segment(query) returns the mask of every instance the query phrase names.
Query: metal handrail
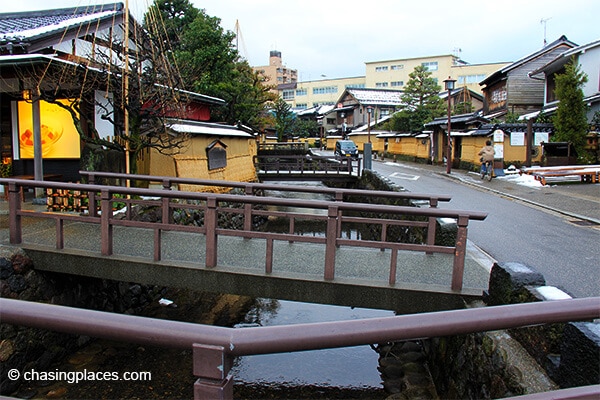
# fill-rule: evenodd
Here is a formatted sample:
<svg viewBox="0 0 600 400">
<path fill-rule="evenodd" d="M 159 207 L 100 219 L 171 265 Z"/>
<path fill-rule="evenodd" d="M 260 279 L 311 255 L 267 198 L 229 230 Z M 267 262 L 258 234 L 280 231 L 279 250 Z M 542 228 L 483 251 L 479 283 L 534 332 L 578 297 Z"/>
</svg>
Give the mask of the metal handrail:
<svg viewBox="0 0 600 400">
<path fill-rule="evenodd" d="M 302 238 L 302 241 L 325 242 L 324 280 L 333 280 L 335 275 L 335 257 L 336 249 L 339 245 L 392 249 L 390 268 L 390 284 L 395 283 L 397 250 L 419 250 L 429 253 L 454 253 L 454 258 L 451 288 L 458 291 L 462 289 L 467 236 L 468 220 L 482 220 L 486 218 L 486 213 L 470 211 L 359 203 L 335 202 L 319 200 L 290 199 L 260 196 L 205 193 L 98 185 L 7 179 L 0 179 L 0 183 L 7 182 L 9 189 L 10 244 L 22 244 L 21 216 L 25 215 L 56 219 L 57 226 L 56 247 L 61 250 L 64 242 L 63 233 L 63 221 L 76 219 L 81 221 L 82 217 L 57 213 L 44 213 L 21 210 L 20 187 L 38 187 L 89 192 L 90 210 L 96 211 L 95 200 L 97 191 L 101 193 L 101 218 L 90 218 L 87 222 L 101 224 L 102 239 L 101 248 L 102 255 L 109 256 L 113 254 L 113 227 L 118 225 L 134 227 L 149 227 L 142 222 L 132 221 L 122 221 L 112 217 L 113 194 L 121 194 L 125 197 L 133 196 L 161 198 L 155 202 L 163 207 L 163 222 L 152 226 L 155 231 L 154 252 L 154 261 L 160 261 L 160 236 L 162 231 L 179 231 L 190 230 L 186 227 L 170 223 L 169 212 L 171 208 L 185 208 L 186 204 L 178 204 L 168 200 L 173 199 L 199 200 L 206 203 L 202 206 L 205 212 L 204 226 L 197 231 L 206 236 L 205 264 L 207 268 L 217 267 L 217 236 L 223 234 L 248 238 L 253 237 L 267 239 L 267 247 L 270 253 L 266 258 L 266 273 L 270 273 L 272 266 L 272 240 L 294 241 L 293 235 L 273 233 L 266 234 L 252 231 L 252 205 L 271 205 L 327 210 L 326 238 Z M 414 244 L 398 243 L 387 241 L 382 237 L 382 242 L 364 241 L 353 239 L 343 239 L 339 237 L 340 225 L 348 212 L 360 212 L 429 218 L 427 244 Z M 217 222 L 220 202 L 242 203 L 251 207 L 244 207 L 244 228 L 239 230 L 220 229 Z M 433 243 L 436 226 L 430 222 L 438 218 L 452 218 L 457 220 L 457 234 L 455 246 L 440 246 Z M 378 219 L 365 219 L 365 223 L 376 223 Z M 389 220 L 383 219 L 381 225 L 388 224 Z M 308 219 L 313 214 L 302 214 Z M 133 202 L 133 199 L 117 201 Z"/>
<path fill-rule="evenodd" d="M 221 398 L 230 398 L 227 387 L 232 384 L 230 373 L 232 357 L 238 356 L 287 352 L 354 346 L 375 343 L 456 335 L 552 323 L 587 320 L 600 318 L 600 297 L 549 301 L 436 312 L 367 319 L 264 327 L 232 328 L 212 326 L 73 308 L 55 305 L 0 298 L 0 307 L 3 323 L 27 326 L 89 336 L 156 346 L 190 349 L 194 348 L 194 371 L 199 380 L 195 385 L 197 398 L 208 398 L 217 387 L 224 394 Z"/>
</svg>

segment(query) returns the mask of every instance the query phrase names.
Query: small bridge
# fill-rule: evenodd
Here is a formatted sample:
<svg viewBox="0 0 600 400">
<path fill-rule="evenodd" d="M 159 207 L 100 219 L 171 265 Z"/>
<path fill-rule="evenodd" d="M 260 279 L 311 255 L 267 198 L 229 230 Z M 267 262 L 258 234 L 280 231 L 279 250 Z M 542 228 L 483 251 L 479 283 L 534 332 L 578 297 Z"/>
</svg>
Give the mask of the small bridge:
<svg viewBox="0 0 600 400">
<path fill-rule="evenodd" d="M 361 158 L 339 157 L 328 157 L 308 154 L 306 155 L 258 155 L 254 157 L 254 163 L 258 178 L 262 181 L 271 180 L 300 180 L 305 181 L 309 180 L 326 181 L 355 181 L 360 177 L 361 169 Z"/>
<path fill-rule="evenodd" d="M 464 297 L 480 297 L 487 286 L 487 272 L 467 256 L 467 227 L 470 220 L 485 220 L 486 213 L 457 210 L 444 210 L 437 207 L 439 201 L 449 201 L 450 197 L 400 192 L 324 189 L 317 191 L 331 194 L 332 201 L 279 198 L 256 195 L 271 188 L 283 191 L 282 185 L 195 180 L 180 178 L 98 173 L 88 173 L 91 183 L 100 177 L 160 182 L 164 189 L 149 189 L 91 184 L 80 184 L 8 179 L 0 179 L 9 189 L 9 235 L 0 237 L 3 243 L 24 248 L 32 256 L 37 269 L 101 278 L 253 296 L 418 312 L 462 308 Z M 344 198 L 359 193 L 362 197 L 406 200 L 429 200 L 430 208 L 349 202 Z M 21 202 L 21 188 L 42 187 L 47 193 L 48 206 L 37 210 Z M 441 219 L 454 219 L 457 229 L 454 244 L 436 245 L 437 222 Z M 245 187 L 242 195 L 173 190 L 178 185 Z M 153 208 L 159 221 L 146 221 L 132 218 L 137 207 Z M 310 221 L 323 227 L 323 234 L 305 233 L 299 227 L 302 221 Z M 266 227 L 256 228 L 257 221 L 285 221 L 285 229 Z M 285 186 L 290 191 L 310 191 L 307 187 Z M 293 207 L 297 212 L 278 211 L 281 207 Z M 360 228 L 368 226 L 369 238 Z M 182 224 L 184 217 L 193 224 Z M 223 221 L 238 221 L 234 225 Z"/>
<path fill-rule="evenodd" d="M 360 158 L 342 157 L 330 157 L 317 155 L 310 152 L 307 143 L 284 142 L 280 143 L 259 143 L 257 154 L 254 158 L 254 163 L 259 181 L 275 180 L 280 181 L 284 180 L 291 181 L 295 180 L 304 181 L 314 180 L 319 181 L 354 181 L 359 178 L 362 170 Z"/>
</svg>

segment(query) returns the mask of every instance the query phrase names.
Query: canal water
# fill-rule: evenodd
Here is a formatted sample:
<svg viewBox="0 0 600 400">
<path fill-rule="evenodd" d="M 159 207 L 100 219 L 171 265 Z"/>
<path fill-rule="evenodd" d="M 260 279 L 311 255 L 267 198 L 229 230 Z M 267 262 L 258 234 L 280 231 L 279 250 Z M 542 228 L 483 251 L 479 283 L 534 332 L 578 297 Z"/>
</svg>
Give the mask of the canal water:
<svg viewBox="0 0 600 400">
<path fill-rule="evenodd" d="M 354 347 L 329 349 L 280 354 L 248 356 L 237 358 L 232 373 L 238 383 L 295 386 L 307 385 L 352 388 L 373 389 L 381 388 L 381 379 L 378 372 L 378 355 L 369 345 Z M 236 326 L 242 328 L 248 326 L 268 326 L 361 319 L 379 317 L 394 316 L 393 312 L 389 311 L 314 304 L 263 299 L 258 299 L 258 303 L 265 306 L 256 307 L 248 313 L 244 322 Z"/>
<path fill-rule="evenodd" d="M 337 388 L 372 389 L 381 389 L 381 380 L 378 370 L 378 355 L 369 345 L 355 347 L 319 350 L 280 354 L 250 356 L 238 358 L 232 371 L 236 381 L 253 385 L 257 384 L 288 387 L 297 386 L 317 386 Z M 246 316 L 244 322 L 235 326 L 242 328 L 248 326 L 271 326 L 371 318 L 395 315 L 392 311 L 345 307 L 266 299 L 257 299 L 256 305 Z M 266 196 L 279 197 L 324 200 L 334 200 L 331 196 L 324 194 L 289 192 L 284 190 L 264 192 Z M 298 220 L 296 230 L 311 235 L 322 235 L 324 227 L 317 224 L 307 225 Z M 319 182 L 294 182 L 295 185 L 326 187 Z M 306 213 L 304 209 L 279 208 L 278 211 Z M 326 215 L 327 210 L 315 210 L 320 211 Z M 287 185 L 283 181 L 282 190 Z M 346 235 L 356 236 L 356 232 Z"/>
<path fill-rule="evenodd" d="M 236 358 L 231 373 L 235 380 L 234 393 L 235 398 L 257 399 L 268 398 L 292 399 L 309 398 L 338 399 L 342 398 L 375 399 L 386 397 L 378 370 L 378 354 L 368 345 L 354 347 L 265 355 L 249 356 Z M 37 398 L 58 398 L 73 399 L 96 398 L 192 398 L 193 381 L 191 351 L 153 348 L 103 340 L 93 340 L 77 353 L 68 357 L 64 364 L 54 366 L 54 370 L 65 371 L 95 370 L 100 371 L 150 371 L 153 379 L 149 382 L 80 382 L 76 385 L 65 382 L 57 382 L 40 388 L 35 385 L 23 388 L 18 397 L 27 398 L 28 392 Z M 233 326 L 238 329 L 249 327 L 283 325 L 394 316 L 392 311 L 303 303 L 271 299 L 254 299 L 250 308 L 230 309 L 228 317 L 213 322 L 218 325 Z M 153 317 L 200 323 L 206 323 L 206 310 L 201 310 L 200 304 L 207 303 L 193 294 L 171 291 L 173 304 L 167 307 L 154 304 L 143 314 Z M 327 195 L 300 194 L 292 196 L 330 200 Z M 289 191 L 265 193 L 270 196 L 289 197 Z M 321 234 L 316 227 L 311 234 Z M 291 212 L 297 210 L 281 210 Z"/>
</svg>

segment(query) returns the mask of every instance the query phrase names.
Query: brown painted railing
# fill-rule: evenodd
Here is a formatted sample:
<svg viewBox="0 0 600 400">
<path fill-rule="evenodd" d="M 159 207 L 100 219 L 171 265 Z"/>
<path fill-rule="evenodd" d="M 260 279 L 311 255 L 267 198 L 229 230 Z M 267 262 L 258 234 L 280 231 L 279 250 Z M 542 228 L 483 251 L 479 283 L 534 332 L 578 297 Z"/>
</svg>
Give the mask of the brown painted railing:
<svg viewBox="0 0 600 400">
<path fill-rule="evenodd" d="M 100 178 L 106 178 L 118 181 L 125 185 L 126 180 L 161 184 L 164 189 L 169 190 L 173 189 L 175 185 L 197 186 L 200 190 L 204 188 L 215 188 L 230 189 L 234 188 L 243 189 L 245 194 L 252 195 L 260 191 L 272 191 L 305 193 L 324 194 L 330 196 L 337 201 L 343 201 L 350 196 L 358 196 L 368 199 L 384 198 L 398 200 L 408 200 L 427 201 L 431 207 L 437 207 L 440 202 L 448 202 L 452 199 L 450 195 L 407 192 L 393 192 L 389 191 L 335 188 L 298 185 L 287 185 L 217 180 L 146 175 L 136 174 L 127 174 L 93 171 L 79 171 L 80 175 L 87 178 L 89 184 L 97 184 Z"/>
<path fill-rule="evenodd" d="M 265 274 L 273 271 L 273 241 L 316 243 L 325 246 L 324 272 L 323 279 L 329 281 L 334 280 L 336 249 L 340 246 L 366 247 L 391 250 L 389 284 L 395 284 L 398 251 L 408 250 L 429 253 L 454 254 L 451 288 L 457 291 L 462 289 L 467 240 L 467 228 L 469 220 L 484 220 L 488 214 L 480 212 L 358 203 L 335 201 L 288 199 L 260 196 L 205 193 L 95 185 L 7 179 L 0 179 L 0 183 L 7 183 L 9 188 L 10 242 L 17 245 L 22 243 L 22 230 L 21 217 L 26 216 L 55 219 L 56 225 L 56 249 L 64 249 L 64 221 L 75 221 L 101 225 L 101 255 L 108 256 L 113 255 L 113 230 L 115 226 L 150 229 L 154 231 L 154 261 L 161 261 L 161 236 L 164 231 L 197 232 L 205 235 L 205 264 L 207 268 L 217 267 L 217 247 L 219 235 L 261 239 L 267 242 L 267 250 L 265 265 Z M 100 193 L 100 217 L 96 218 L 68 213 L 44 213 L 22 209 L 20 193 L 22 187 L 40 187 L 85 192 L 89 193 L 90 210 L 96 210 L 96 193 Z M 115 218 L 113 214 L 113 202 L 126 202 L 130 208 L 135 203 L 162 207 L 162 222 L 154 223 Z M 389 226 L 420 227 L 427 230 L 427 243 L 403 243 L 387 241 L 386 232 Z M 359 223 L 380 226 L 382 234 L 380 240 L 364 240 L 340 237 L 343 223 Z M 289 233 L 260 232 L 252 230 L 253 215 L 284 217 L 290 219 Z M 434 245 L 436 218 L 453 218 L 458 222 L 455 246 Z M 204 222 L 201 227 L 172 224 L 172 211 L 176 209 L 194 209 L 204 211 Z M 325 221 L 326 227 L 325 237 L 303 236 L 294 231 L 294 221 L 299 218 L 310 220 Z M 217 224 L 221 213 L 239 213 L 244 215 L 244 227 L 240 229 L 222 229 Z M 293 207 L 310 211 L 303 214 L 255 209 L 259 206 Z M 365 213 L 390 216 L 378 218 L 350 216 L 354 214 Z M 225 204 L 242 204 L 243 208 L 232 208 Z M 194 201 L 200 204 L 182 203 L 178 201 Z M 314 210 L 322 210 L 322 215 L 315 214 Z M 417 220 L 396 219 L 410 217 Z"/>
<path fill-rule="evenodd" d="M 327 195 L 336 201 L 343 201 L 353 197 L 358 197 L 375 201 L 382 198 L 389 200 L 402 200 L 410 202 L 426 202 L 432 208 L 437 208 L 440 202 L 450 202 L 451 195 L 404 192 L 320 187 L 301 185 L 285 185 L 217 180 L 213 180 L 132 174 L 127 174 L 93 171 L 79 171 L 81 176 L 85 177 L 90 184 L 95 184 L 102 179 L 111 179 L 126 185 L 127 180 L 161 184 L 163 189 L 172 190 L 174 186 L 182 185 L 196 187 L 200 190 L 204 188 L 217 188 L 221 190 L 242 189 L 246 195 L 254 195 L 260 192 L 269 191 L 300 193 L 311 193 L 317 195 Z M 435 239 L 436 217 L 429 217 L 427 244 L 433 244 Z M 251 230 L 251 204 L 245 206 L 245 230 Z M 290 231 L 293 231 L 295 217 L 287 212 L 286 216 L 290 219 Z M 95 210 L 95 197 L 92 197 L 92 210 Z"/>
<path fill-rule="evenodd" d="M 266 327 L 228 328 L 118 314 L 0 298 L 3 323 L 25 326 L 154 346 L 188 349 L 193 349 L 193 373 L 198 378 L 194 385 L 194 399 L 233 399 L 233 378 L 230 372 L 235 356 L 277 353 L 354 346 L 367 344 L 455 335 L 552 323 L 586 320 L 600 318 L 599 297 L 591 298 L 550 301 L 427 313 L 368 319 Z M 568 392 L 559 391 L 552 393 L 554 399 L 578 398 L 572 395 L 587 395 L 596 398 L 600 392 L 600 385 L 572 389 Z"/>
<path fill-rule="evenodd" d="M 361 173 L 361 158 L 337 157 L 336 158 L 313 155 L 298 155 L 280 156 L 258 155 L 254 157 L 254 164 L 258 175 L 264 179 L 266 177 L 270 175 L 292 175 L 301 178 L 307 179 L 314 175 L 330 177 L 334 176 L 359 177 Z"/>
</svg>

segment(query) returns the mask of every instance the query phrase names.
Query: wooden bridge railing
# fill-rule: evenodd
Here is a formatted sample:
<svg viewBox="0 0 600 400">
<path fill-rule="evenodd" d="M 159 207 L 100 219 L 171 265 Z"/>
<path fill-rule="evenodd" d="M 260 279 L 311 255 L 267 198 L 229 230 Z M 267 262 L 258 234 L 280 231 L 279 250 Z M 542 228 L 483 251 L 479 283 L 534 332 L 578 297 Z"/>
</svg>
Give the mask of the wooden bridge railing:
<svg viewBox="0 0 600 400">
<path fill-rule="evenodd" d="M 313 175 L 324 176 L 338 176 L 342 175 L 346 176 L 357 177 L 361 176 L 361 158 L 337 157 L 336 158 L 313 155 L 290 155 L 280 156 L 258 155 L 254 157 L 254 164 L 257 171 L 262 177 L 270 175 L 299 175 L 303 178 L 307 178 Z"/>
<path fill-rule="evenodd" d="M 246 195 L 254 195 L 260 192 L 271 191 L 299 193 L 311 193 L 317 195 L 326 195 L 339 202 L 358 197 L 367 200 L 364 202 L 376 202 L 380 199 L 386 199 L 393 202 L 402 201 L 406 203 L 419 202 L 426 202 L 430 208 L 437 208 L 440 202 L 448 202 L 452 199 L 450 195 L 390 191 L 335 188 L 300 185 L 286 185 L 216 180 L 206 180 L 191 178 L 187 178 L 133 174 L 127 174 L 93 171 L 79 171 L 82 176 L 87 178 L 90 184 L 96 184 L 100 178 L 106 178 L 118 181 L 125 185 L 127 179 L 148 183 L 160 183 L 165 190 L 171 190 L 175 186 L 183 185 L 194 187 L 201 191 L 211 191 L 205 189 L 214 189 L 218 191 L 237 189 L 243 189 Z M 436 217 L 431 216 L 428 221 L 427 243 L 433 246 L 435 239 Z M 251 229 L 251 205 L 246 203 L 244 218 L 246 231 Z M 285 214 L 290 220 L 290 232 L 293 232 L 293 226 L 296 219 L 292 214 Z M 92 205 L 89 210 L 96 210 L 94 197 L 90 197 Z M 338 234 L 341 230 L 341 218 L 338 227 Z"/>
<path fill-rule="evenodd" d="M 391 250 L 389 282 L 395 284 L 397 253 L 404 250 L 454 254 L 451 289 L 460 291 L 462 287 L 467 238 L 467 228 L 469 220 L 484 220 L 488 214 L 480 212 L 371 204 L 334 201 L 290 199 L 250 195 L 221 194 L 110 186 L 7 179 L 0 179 L 0 183 L 9 185 L 9 197 L 10 243 L 16 245 L 22 244 L 22 216 L 54 219 L 56 226 L 56 249 L 64 248 L 64 222 L 73 221 L 99 224 L 101 228 L 101 255 L 108 256 L 113 255 L 113 230 L 115 226 L 151 229 L 154 233 L 154 261 L 161 260 L 161 234 L 166 231 L 195 232 L 205 235 L 205 264 L 207 268 L 217 267 L 217 248 L 219 236 L 229 236 L 266 240 L 265 274 L 273 271 L 273 241 L 316 243 L 325 245 L 324 280 L 334 280 L 336 248 L 340 246 L 366 247 Z M 60 212 L 39 212 L 22 209 L 20 193 L 22 187 L 34 187 L 86 192 L 90 202 L 91 216 Z M 433 230 L 430 221 L 439 218 L 453 218 L 458 222 L 455 246 L 439 246 L 428 240 L 436 236 L 429 231 L 427 243 L 401 243 L 387 240 L 385 233 L 388 226 L 415 226 Z M 136 204 L 158 206 L 162 208 L 162 221 L 157 223 L 115 218 L 112 207 L 115 202 L 125 202 L 130 207 Z M 340 237 L 340 225 L 349 222 L 367 224 L 380 227 L 382 234 L 380 240 L 364 240 Z M 264 232 L 253 231 L 252 220 L 254 215 L 281 217 L 291 217 L 289 233 Z M 325 237 L 304 236 L 295 232 L 293 220 L 298 218 L 325 221 L 326 227 Z M 171 213 L 177 209 L 195 209 L 204 212 L 203 226 L 178 225 L 172 222 Z M 219 215 L 237 213 L 244 216 L 244 226 L 240 229 L 227 229 L 219 227 Z M 307 210 L 303 213 L 287 213 L 255 208 L 260 206 L 290 207 Z M 96 193 L 100 193 L 99 218 L 93 217 L 97 207 L 95 203 Z M 382 216 L 378 218 L 355 216 L 365 213 Z M 239 204 L 242 208 L 232 208 L 230 204 Z M 314 210 L 322 210 L 321 214 L 315 214 Z M 402 220 L 410 216 L 414 220 Z"/>
</svg>

